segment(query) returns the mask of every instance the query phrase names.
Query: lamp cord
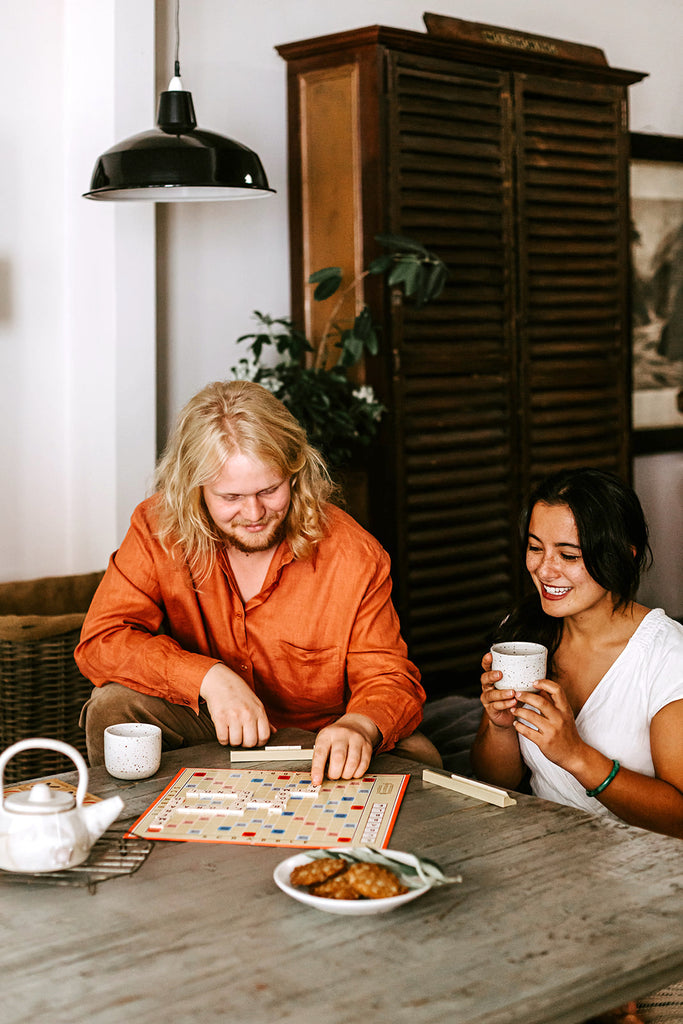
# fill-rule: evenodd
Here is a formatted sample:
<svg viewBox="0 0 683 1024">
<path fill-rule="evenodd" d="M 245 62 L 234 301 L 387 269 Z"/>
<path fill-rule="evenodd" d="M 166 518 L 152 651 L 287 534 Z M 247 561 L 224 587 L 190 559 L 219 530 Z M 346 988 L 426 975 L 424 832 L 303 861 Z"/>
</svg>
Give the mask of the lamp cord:
<svg viewBox="0 0 683 1024">
<path fill-rule="evenodd" d="M 176 77 L 180 77 L 179 47 L 180 43 L 179 10 L 180 0 L 176 0 L 175 9 L 175 33 L 176 39 L 175 50 L 174 73 Z"/>
</svg>

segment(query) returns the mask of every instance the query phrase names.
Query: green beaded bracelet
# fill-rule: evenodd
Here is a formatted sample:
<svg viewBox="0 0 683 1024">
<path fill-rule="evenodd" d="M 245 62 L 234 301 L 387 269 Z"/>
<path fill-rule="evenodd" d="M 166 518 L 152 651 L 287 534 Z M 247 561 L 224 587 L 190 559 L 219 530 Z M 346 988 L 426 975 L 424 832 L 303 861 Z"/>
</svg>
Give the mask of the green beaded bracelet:
<svg viewBox="0 0 683 1024">
<path fill-rule="evenodd" d="M 613 780 L 617 774 L 620 768 L 620 764 L 618 760 L 614 759 L 613 762 L 612 768 L 606 779 L 594 789 L 584 791 L 588 797 L 595 797 L 602 793 Z"/>
</svg>

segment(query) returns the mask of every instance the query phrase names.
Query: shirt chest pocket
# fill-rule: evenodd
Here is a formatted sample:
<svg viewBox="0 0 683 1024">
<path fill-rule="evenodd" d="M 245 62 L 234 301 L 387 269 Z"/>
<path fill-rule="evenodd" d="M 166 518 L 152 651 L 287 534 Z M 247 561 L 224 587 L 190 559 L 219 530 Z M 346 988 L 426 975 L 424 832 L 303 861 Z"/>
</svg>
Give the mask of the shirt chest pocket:
<svg viewBox="0 0 683 1024">
<path fill-rule="evenodd" d="M 345 706 L 345 660 L 340 647 L 304 648 L 283 640 L 274 641 L 269 653 L 272 676 L 263 681 L 272 701 L 289 710 L 296 708 L 342 713 Z"/>
</svg>

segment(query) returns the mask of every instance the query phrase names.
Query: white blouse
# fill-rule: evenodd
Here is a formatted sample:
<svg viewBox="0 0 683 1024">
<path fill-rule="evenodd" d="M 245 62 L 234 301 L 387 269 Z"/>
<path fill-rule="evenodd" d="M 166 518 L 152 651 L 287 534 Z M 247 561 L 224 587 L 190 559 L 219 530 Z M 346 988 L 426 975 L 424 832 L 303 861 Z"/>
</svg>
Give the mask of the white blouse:
<svg viewBox="0 0 683 1024">
<path fill-rule="evenodd" d="M 659 710 L 671 702 L 683 699 L 683 626 L 668 617 L 661 608 L 650 610 L 640 624 L 624 649 L 597 685 L 576 717 L 577 732 L 585 742 L 627 768 L 651 777 L 655 775 L 650 746 L 650 723 Z M 519 740 L 523 759 L 531 771 L 531 788 L 536 795 L 547 800 L 578 807 L 596 813 L 611 814 L 600 801 L 586 796 L 585 788 L 570 774 L 546 758 L 535 743 L 520 735 Z"/>
</svg>

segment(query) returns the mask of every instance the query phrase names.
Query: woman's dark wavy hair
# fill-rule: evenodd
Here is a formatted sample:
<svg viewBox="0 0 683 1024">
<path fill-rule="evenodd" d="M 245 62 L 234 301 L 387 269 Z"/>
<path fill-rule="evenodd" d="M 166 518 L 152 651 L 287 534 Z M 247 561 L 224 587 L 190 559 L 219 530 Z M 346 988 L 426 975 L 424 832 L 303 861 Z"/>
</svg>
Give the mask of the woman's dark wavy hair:
<svg viewBox="0 0 683 1024">
<path fill-rule="evenodd" d="M 615 610 L 626 606 L 635 599 L 642 571 L 653 561 L 648 539 L 648 528 L 639 499 L 633 490 L 614 474 L 592 468 L 585 468 L 558 471 L 544 479 L 532 493 L 521 518 L 522 544 L 526 546 L 533 507 L 539 502 L 552 506 L 567 506 L 574 516 L 584 563 L 589 574 L 596 582 L 611 594 Z M 558 648 L 562 635 L 563 621 L 543 613 L 538 593 L 534 590 L 500 625 L 493 642 L 509 639 L 533 640 L 546 644 L 550 658 Z"/>
</svg>

